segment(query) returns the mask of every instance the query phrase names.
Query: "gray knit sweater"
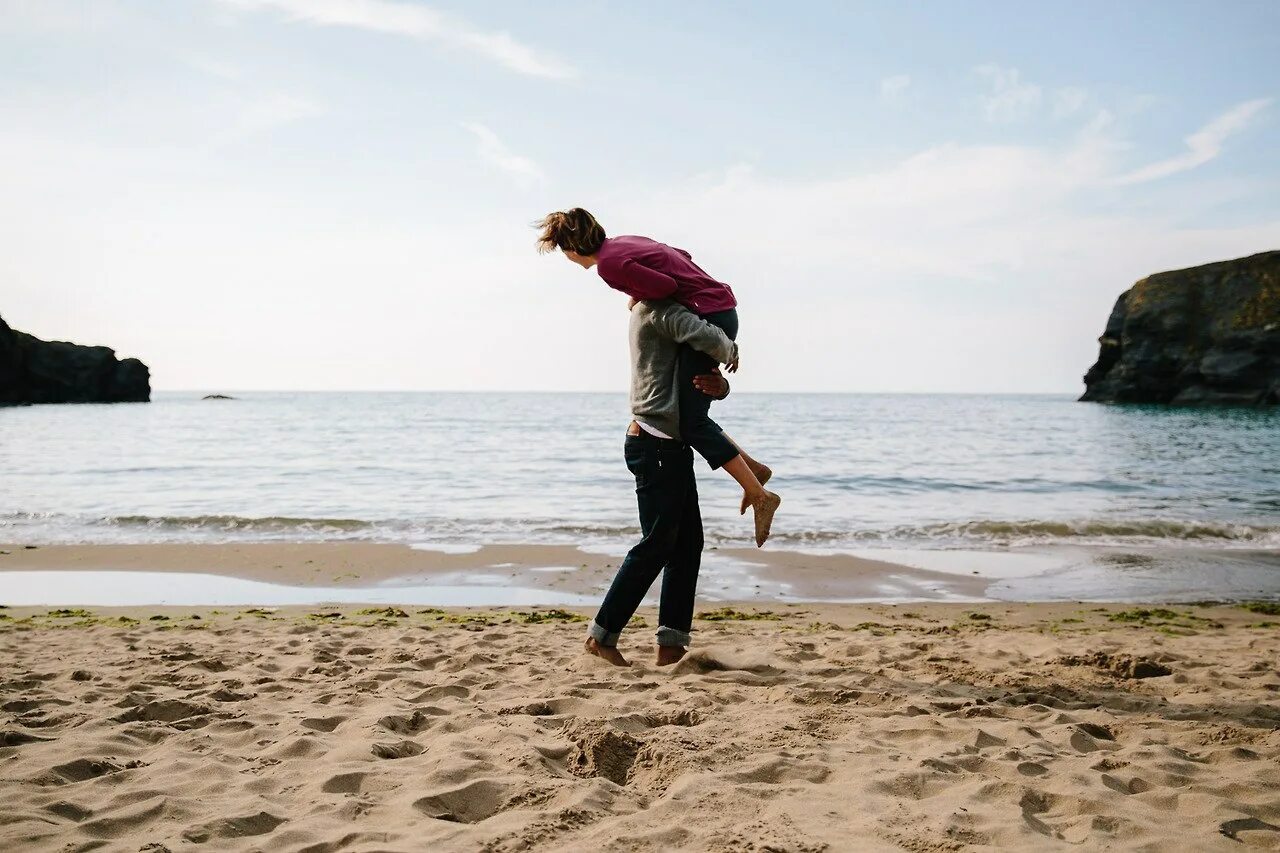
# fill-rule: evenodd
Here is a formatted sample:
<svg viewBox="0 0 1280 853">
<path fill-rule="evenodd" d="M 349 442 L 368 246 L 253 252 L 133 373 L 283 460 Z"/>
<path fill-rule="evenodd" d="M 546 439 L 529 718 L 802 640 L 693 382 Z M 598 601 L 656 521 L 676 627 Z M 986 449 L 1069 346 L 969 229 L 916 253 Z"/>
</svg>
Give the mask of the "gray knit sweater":
<svg viewBox="0 0 1280 853">
<path fill-rule="evenodd" d="M 721 363 L 731 362 L 737 354 L 737 346 L 721 329 L 697 316 L 681 305 L 670 300 L 638 301 L 631 310 L 629 334 L 632 367 L 630 401 L 633 417 L 674 438 L 680 438 L 677 374 L 679 344 L 684 343 L 715 358 Z"/>
</svg>

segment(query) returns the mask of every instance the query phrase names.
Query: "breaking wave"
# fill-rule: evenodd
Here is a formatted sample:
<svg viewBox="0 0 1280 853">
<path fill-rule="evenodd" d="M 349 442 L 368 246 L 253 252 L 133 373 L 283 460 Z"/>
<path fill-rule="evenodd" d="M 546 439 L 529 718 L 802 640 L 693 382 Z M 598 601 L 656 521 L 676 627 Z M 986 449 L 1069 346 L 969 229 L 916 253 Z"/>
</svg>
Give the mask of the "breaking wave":
<svg viewBox="0 0 1280 853">
<path fill-rule="evenodd" d="M 94 517 L 22 512 L 0 515 L 0 538 L 9 533 L 48 542 L 137 542 L 316 541 L 323 540 L 422 543 L 550 542 L 594 544 L 638 537 L 638 525 L 601 523 L 569 524 L 555 519 L 454 519 L 373 520 L 337 517 L 245 516 L 226 514 L 179 516 L 126 515 Z M 1164 545 L 1185 547 L 1280 548 L 1280 526 L 1166 519 L 1004 520 L 985 519 L 865 529 L 778 529 L 771 540 L 781 546 L 978 548 L 1060 544 L 1089 545 Z M 707 520 L 707 542 L 720 546 L 743 545 L 745 527 Z"/>
</svg>

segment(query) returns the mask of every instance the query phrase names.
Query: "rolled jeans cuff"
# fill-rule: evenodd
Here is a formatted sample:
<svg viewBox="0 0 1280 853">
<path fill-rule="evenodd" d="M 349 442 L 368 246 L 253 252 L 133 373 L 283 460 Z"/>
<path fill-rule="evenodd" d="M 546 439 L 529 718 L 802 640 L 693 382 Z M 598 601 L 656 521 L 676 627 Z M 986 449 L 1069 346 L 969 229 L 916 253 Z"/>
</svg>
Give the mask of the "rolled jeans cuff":
<svg viewBox="0 0 1280 853">
<path fill-rule="evenodd" d="M 609 647 L 615 647 L 621 632 L 609 632 L 593 620 L 589 623 L 588 630 L 588 635 L 592 638 L 596 640 L 599 645 Z"/>
<path fill-rule="evenodd" d="M 691 636 L 689 632 L 682 631 L 661 625 L 656 632 L 657 640 L 657 645 L 671 647 L 686 647 L 690 644 Z"/>
</svg>

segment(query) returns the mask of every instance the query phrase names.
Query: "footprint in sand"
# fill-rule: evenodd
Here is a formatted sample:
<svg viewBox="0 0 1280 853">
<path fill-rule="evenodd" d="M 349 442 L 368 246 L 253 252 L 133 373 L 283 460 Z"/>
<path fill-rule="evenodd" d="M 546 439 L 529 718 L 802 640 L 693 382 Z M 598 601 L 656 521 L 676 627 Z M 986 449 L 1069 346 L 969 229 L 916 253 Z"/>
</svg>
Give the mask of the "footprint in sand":
<svg viewBox="0 0 1280 853">
<path fill-rule="evenodd" d="M 56 775 L 61 782 L 75 783 L 144 766 L 141 761 L 132 761 L 121 763 L 105 760 L 94 760 L 82 758 L 51 768 L 52 773 Z"/>
<path fill-rule="evenodd" d="M 210 707 L 182 700 L 171 699 L 149 702 L 131 708 L 124 713 L 111 719 L 116 722 L 160 722 L 170 724 L 177 728 L 196 728 L 207 723 L 210 715 L 223 716 L 215 713 Z"/>
<path fill-rule="evenodd" d="M 61 800 L 44 807 L 44 810 L 56 816 L 79 823 L 95 814 L 92 810 L 65 800 Z"/>
<path fill-rule="evenodd" d="M 363 780 L 368 774 L 361 772 L 334 775 L 324 782 L 321 788 L 322 792 L 327 793 L 354 794 L 361 790 Z"/>
<path fill-rule="evenodd" d="M 301 721 L 300 725 L 310 730 L 327 733 L 333 732 L 338 726 L 348 718 L 341 716 L 332 716 L 334 717 L 312 718 L 306 718 Z"/>
<path fill-rule="evenodd" d="M 153 799 L 158 800 L 149 804 L 141 804 L 131 809 L 119 810 L 114 814 L 79 824 L 79 831 L 96 838 L 115 838 L 127 835 L 161 817 L 166 809 L 166 798 L 157 794 Z"/>
<path fill-rule="evenodd" d="M 442 716 L 448 716 L 448 712 L 443 709 L 430 706 L 413 711 L 411 715 L 389 715 L 382 718 L 377 722 L 379 726 L 395 734 L 406 735 L 415 734 L 422 731 L 430 726 L 433 717 Z"/>
<path fill-rule="evenodd" d="M 220 819 L 188 829 L 183 834 L 183 838 L 197 844 L 207 841 L 211 838 L 235 838 L 262 835 L 272 832 L 276 827 L 285 822 L 285 818 L 280 818 L 264 811 L 253 815 Z"/>
<path fill-rule="evenodd" d="M 193 665 L 211 672 L 222 672 L 232 668 L 222 660 L 211 658 L 196 660 Z"/>
<path fill-rule="evenodd" d="M 1219 833 L 1235 841 L 1255 840 L 1258 846 L 1269 846 L 1276 843 L 1280 839 L 1277 835 L 1280 831 L 1280 827 L 1257 818 L 1242 818 L 1225 821 L 1219 826 Z M 1254 837 L 1252 833 L 1263 833 Z"/>
<path fill-rule="evenodd" d="M 24 732 L 13 730 L 0 731 L 0 747 L 11 747 L 38 742 L 50 741 L 52 738 L 37 736 Z"/>
<path fill-rule="evenodd" d="M 1139 777 L 1135 777 L 1126 782 L 1111 774 L 1103 773 L 1100 778 L 1104 785 L 1111 789 L 1127 795 L 1142 793 L 1152 789 L 1151 785 Z"/>
<path fill-rule="evenodd" d="M 436 685 L 425 690 L 406 701 L 412 704 L 417 704 L 426 702 L 437 701 L 447 698 L 455 698 L 464 699 L 470 696 L 471 692 L 468 688 L 458 685 Z"/>
<path fill-rule="evenodd" d="M 456 788 L 424 796 L 412 804 L 414 809 L 433 819 L 463 823 L 476 823 L 494 815 L 503 809 L 509 787 L 506 783 L 488 779 L 481 779 Z"/>
</svg>

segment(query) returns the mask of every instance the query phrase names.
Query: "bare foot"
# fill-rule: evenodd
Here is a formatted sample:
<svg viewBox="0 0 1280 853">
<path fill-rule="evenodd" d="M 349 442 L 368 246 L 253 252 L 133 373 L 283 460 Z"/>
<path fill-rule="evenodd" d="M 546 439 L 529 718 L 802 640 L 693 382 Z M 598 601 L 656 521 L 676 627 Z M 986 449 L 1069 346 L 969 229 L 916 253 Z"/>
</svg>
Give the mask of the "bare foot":
<svg viewBox="0 0 1280 853">
<path fill-rule="evenodd" d="M 769 467 L 761 463 L 753 461 L 750 465 L 750 469 L 757 479 L 762 487 L 771 479 L 772 471 Z M 740 515 L 744 515 L 751 501 L 744 491 L 740 507 Z"/>
<path fill-rule="evenodd" d="M 675 664 L 687 653 L 687 649 L 683 647 L 657 646 L 657 666 L 665 666 Z"/>
<path fill-rule="evenodd" d="M 588 637 L 585 644 L 585 652 L 602 658 L 615 666 L 626 667 L 631 665 L 628 662 L 615 647 L 602 646 L 593 637 Z"/>
<path fill-rule="evenodd" d="M 758 548 L 763 546 L 769 537 L 774 516 L 781 503 L 781 498 L 777 494 L 766 491 L 753 502 L 755 529 L 755 540 Z"/>
</svg>

